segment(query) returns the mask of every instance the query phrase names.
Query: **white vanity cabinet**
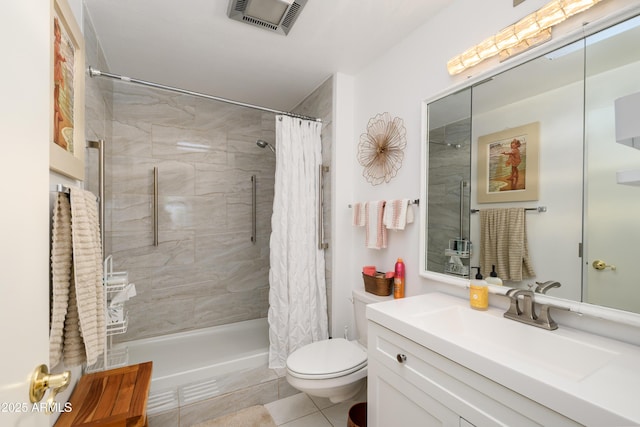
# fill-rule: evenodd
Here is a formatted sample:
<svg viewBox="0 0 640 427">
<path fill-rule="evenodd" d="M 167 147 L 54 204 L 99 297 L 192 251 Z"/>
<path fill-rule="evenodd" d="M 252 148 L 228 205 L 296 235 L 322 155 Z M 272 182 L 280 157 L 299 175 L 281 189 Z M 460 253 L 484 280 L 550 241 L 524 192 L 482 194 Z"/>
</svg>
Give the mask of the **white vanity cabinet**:
<svg viewBox="0 0 640 427">
<path fill-rule="evenodd" d="M 441 355 L 374 322 L 368 321 L 368 425 L 373 427 L 416 426 L 519 426 L 574 426 L 581 425 L 548 408 L 541 405 Z"/>
</svg>

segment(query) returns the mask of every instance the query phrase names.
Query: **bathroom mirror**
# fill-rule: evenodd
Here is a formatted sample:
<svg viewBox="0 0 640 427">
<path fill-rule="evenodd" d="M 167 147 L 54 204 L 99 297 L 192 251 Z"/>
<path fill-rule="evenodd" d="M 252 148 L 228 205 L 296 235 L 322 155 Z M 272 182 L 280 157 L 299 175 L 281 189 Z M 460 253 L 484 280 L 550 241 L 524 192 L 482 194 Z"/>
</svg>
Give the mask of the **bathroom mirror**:
<svg viewBox="0 0 640 427">
<path fill-rule="evenodd" d="M 532 59 L 521 60 L 518 65 L 427 103 L 425 110 L 425 195 L 427 199 L 424 257 L 424 275 L 453 283 L 468 276 L 468 266 L 479 266 L 481 226 L 478 209 L 524 207 L 529 254 L 535 273 L 530 279 L 504 282 L 506 286 L 526 288 L 536 282 L 559 281 L 563 286 L 547 291 L 550 296 L 640 313 L 640 289 L 635 285 L 635 242 L 640 241 L 640 225 L 635 221 L 640 213 L 640 186 L 638 182 L 617 183 L 618 171 L 640 170 L 640 150 L 615 142 L 615 99 L 640 91 L 640 17 L 634 17 L 577 40 L 567 40 L 564 45 Z M 540 128 L 536 139 L 526 143 L 536 144 L 538 168 L 526 173 L 538 182 L 538 193 L 527 201 L 478 199 L 479 187 L 486 185 L 477 178 L 486 176 L 487 161 L 478 146 L 493 135 L 516 135 L 523 127 L 535 123 Z M 473 244 L 468 255 L 463 249 L 467 239 Z"/>
</svg>

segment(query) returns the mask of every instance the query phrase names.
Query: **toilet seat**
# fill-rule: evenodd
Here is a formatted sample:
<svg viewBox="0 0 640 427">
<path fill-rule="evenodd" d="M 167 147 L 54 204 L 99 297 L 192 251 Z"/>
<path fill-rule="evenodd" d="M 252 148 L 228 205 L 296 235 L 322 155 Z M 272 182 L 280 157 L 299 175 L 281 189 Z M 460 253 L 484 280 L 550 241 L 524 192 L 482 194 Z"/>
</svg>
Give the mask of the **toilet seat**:
<svg viewBox="0 0 640 427">
<path fill-rule="evenodd" d="M 303 379 L 326 379 L 344 376 L 359 370 L 367 366 L 367 354 L 365 350 L 358 345 L 350 342 L 342 338 L 333 339 L 318 341 L 303 347 L 293 352 L 287 359 L 287 369 L 290 375 Z"/>
</svg>

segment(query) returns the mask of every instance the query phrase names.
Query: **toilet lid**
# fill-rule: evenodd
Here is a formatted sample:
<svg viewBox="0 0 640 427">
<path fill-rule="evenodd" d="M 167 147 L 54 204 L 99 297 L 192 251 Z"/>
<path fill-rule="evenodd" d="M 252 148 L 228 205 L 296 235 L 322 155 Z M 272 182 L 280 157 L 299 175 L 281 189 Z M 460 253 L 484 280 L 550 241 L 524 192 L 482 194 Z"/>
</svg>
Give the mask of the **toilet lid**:
<svg viewBox="0 0 640 427">
<path fill-rule="evenodd" d="M 342 376 L 358 370 L 367 365 L 367 354 L 365 350 L 358 345 L 350 342 L 342 338 L 318 341 L 305 346 L 293 352 L 287 359 L 287 367 L 290 373 L 295 376 L 301 378 L 310 378 L 317 379 L 330 378 Z"/>
</svg>

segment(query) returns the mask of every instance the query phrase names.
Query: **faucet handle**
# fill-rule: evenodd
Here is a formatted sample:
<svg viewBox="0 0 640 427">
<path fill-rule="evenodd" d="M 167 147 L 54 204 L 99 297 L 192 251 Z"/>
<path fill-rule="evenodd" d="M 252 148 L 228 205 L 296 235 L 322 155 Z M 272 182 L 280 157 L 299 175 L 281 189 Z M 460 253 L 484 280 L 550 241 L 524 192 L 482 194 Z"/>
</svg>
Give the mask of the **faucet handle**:
<svg viewBox="0 0 640 427">
<path fill-rule="evenodd" d="M 544 282 L 535 282 L 537 286 L 536 287 L 535 292 L 541 293 L 542 294 L 546 294 L 546 293 L 549 289 L 562 287 L 561 286 L 559 282 L 552 280 Z"/>
<path fill-rule="evenodd" d="M 569 311 L 569 309 L 564 307 L 560 307 L 546 304 L 541 304 L 539 313 L 536 320 L 536 324 L 539 326 L 549 330 L 554 330 L 558 328 L 558 324 L 552 319 L 549 312 L 550 308 L 562 310 Z"/>
<path fill-rule="evenodd" d="M 520 290 L 516 288 L 512 288 L 507 291 L 506 294 L 510 299 L 510 306 L 506 314 L 509 314 L 513 316 L 518 316 L 522 313 L 519 307 L 517 295 L 514 295 Z"/>
</svg>

